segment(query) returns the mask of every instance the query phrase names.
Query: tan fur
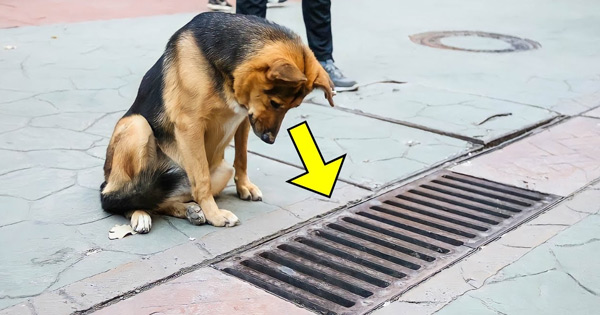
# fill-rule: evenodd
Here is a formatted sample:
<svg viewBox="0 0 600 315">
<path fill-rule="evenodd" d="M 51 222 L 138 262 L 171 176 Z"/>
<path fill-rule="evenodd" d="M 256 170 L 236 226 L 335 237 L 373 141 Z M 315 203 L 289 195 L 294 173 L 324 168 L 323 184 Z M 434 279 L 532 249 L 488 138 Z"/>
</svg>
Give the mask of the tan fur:
<svg viewBox="0 0 600 315">
<path fill-rule="evenodd" d="M 117 124 L 115 128 L 108 147 L 107 156 L 107 160 L 104 171 L 107 184 L 102 193 L 108 193 L 116 190 L 120 188 L 129 181 L 150 163 L 154 162 L 155 143 L 152 131 L 146 120 L 141 115 L 132 115 L 121 119 Z"/>
</svg>

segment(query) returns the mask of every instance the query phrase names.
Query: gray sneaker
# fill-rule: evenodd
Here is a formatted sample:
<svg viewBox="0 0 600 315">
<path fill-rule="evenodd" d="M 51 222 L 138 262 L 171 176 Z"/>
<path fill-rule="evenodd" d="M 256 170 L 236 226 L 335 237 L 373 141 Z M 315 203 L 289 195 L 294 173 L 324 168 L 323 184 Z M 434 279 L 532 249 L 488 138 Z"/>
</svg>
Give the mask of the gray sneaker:
<svg viewBox="0 0 600 315">
<path fill-rule="evenodd" d="M 214 11 L 229 12 L 233 13 L 233 7 L 225 0 L 209 0 L 207 6 L 210 10 Z"/>
<path fill-rule="evenodd" d="M 335 86 L 335 90 L 340 92 L 343 91 L 354 91 L 358 89 L 358 85 L 357 82 L 349 78 L 345 77 L 339 68 L 334 64 L 333 60 L 330 59 L 326 61 L 320 61 L 320 63 L 329 75 Z"/>
</svg>

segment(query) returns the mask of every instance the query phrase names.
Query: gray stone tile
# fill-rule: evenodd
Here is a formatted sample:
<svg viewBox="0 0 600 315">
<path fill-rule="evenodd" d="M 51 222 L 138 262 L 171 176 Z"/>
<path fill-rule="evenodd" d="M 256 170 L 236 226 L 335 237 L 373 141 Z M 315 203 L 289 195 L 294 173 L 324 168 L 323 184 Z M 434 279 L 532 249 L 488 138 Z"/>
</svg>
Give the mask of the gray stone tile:
<svg viewBox="0 0 600 315">
<path fill-rule="evenodd" d="M 27 127 L 23 129 L 6 133 L 0 135 L 0 148 L 4 149 L 24 151 L 31 150 L 64 149 L 71 149 L 78 150 L 91 148 L 95 141 L 102 139 L 98 136 L 62 129 Z"/>
<path fill-rule="evenodd" d="M 0 113 L 10 115 L 28 117 L 32 117 L 48 115 L 54 114 L 60 111 L 57 108 L 48 102 L 33 98 L 28 98 L 8 103 L 0 103 Z"/>
<path fill-rule="evenodd" d="M 64 287 L 66 285 L 87 278 L 91 275 L 99 274 L 107 271 L 119 265 L 139 259 L 139 255 L 129 253 L 125 252 L 113 251 L 109 249 L 104 250 L 97 248 L 92 248 L 86 252 L 78 262 L 60 273 L 59 279 L 51 286 L 46 290 L 53 290 Z"/>
<path fill-rule="evenodd" d="M 33 202 L 28 219 L 38 221 L 58 223 L 69 225 L 80 225 L 92 222 L 107 217 L 109 214 L 101 210 L 99 193 L 99 189 L 91 189 L 78 186 L 73 186 L 68 188 L 37 201 Z"/>
<path fill-rule="evenodd" d="M 0 133 L 4 133 L 20 129 L 27 125 L 29 119 L 25 117 L 16 116 L 8 115 L 4 115 L 0 116 Z"/>
<path fill-rule="evenodd" d="M 355 93 L 341 93 L 335 98 L 336 106 L 342 107 L 420 126 L 434 130 L 463 136 L 482 141 L 486 143 L 553 117 L 557 115 L 549 111 L 525 105 L 440 89 L 411 84 L 380 83 L 364 86 Z M 316 94 L 310 101 L 326 106 L 328 105 L 321 95 Z"/>
<path fill-rule="evenodd" d="M 92 246 L 88 241 L 77 236 L 76 228 L 58 224 L 52 224 L 41 222 L 26 221 L 0 228 L 0 239 L 7 240 L 0 248 L 0 296 L 17 297 L 24 297 L 39 294 L 57 281 L 61 273 L 79 261 Z"/>
<path fill-rule="evenodd" d="M 115 225 L 129 224 L 129 221 L 122 216 L 113 215 L 109 217 L 86 224 L 80 224 L 75 227 L 76 231 L 80 234 L 82 239 L 85 239 L 94 244 L 94 248 L 99 248 L 105 251 L 123 252 L 138 255 L 150 255 L 184 243 L 189 242 L 188 237 L 179 232 L 172 226 L 161 216 L 154 216 L 152 222 L 152 228 L 151 233 L 145 234 L 138 234 L 117 240 L 110 240 L 108 237 L 108 231 Z M 97 212 L 101 214 L 106 215 L 98 206 Z M 111 266 L 116 267 L 118 263 Z"/>
<path fill-rule="evenodd" d="M 78 171 L 77 178 L 77 183 L 79 186 L 91 189 L 99 190 L 100 185 L 104 180 L 104 176 L 103 165 L 95 167 L 86 169 Z"/>
<path fill-rule="evenodd" d="M 251 134 L 249 142 L 249 150 L 296 165 L 301 166 L 301 161 L 287 132 L 287 128 L 306 120 L 326 162 L 348 153 L 339 178 L 371 188 L 376 188 L 423 170 L 435 164 L 468 152 L 471 145 L 467 142 L 378 120 L 345 113 L 321 106 L 304 104 L 289 112 L 283 123 L 275 144 L 270 146 Z"/>
<path fill-rule="evenodd" d="M 101 165 L 103 165 L 104 161 L 96 157 L 94 157 L 81 151 L 65 150 L 58 149 L 56 150 L 48 150 L 27 152 L 26 154 L 30 159 L 37 166 L 49 167 L 53 168 L 73 170 L 80 170 L 90 168 Z"/>
<path fill-rule="evenodd" d="M 593 314 L 600 306 L 600 300 L 597 295 L 600 290 L 600 277 L 597 272 L 597 267 L 600 263 L 600 256 L 595 254 L 600 250 L 600 243 L 597 237 L 597 232 L 600 227 L 600 217 L 592 215 L 582 220 L 551 239 L 546 243 L 534 249 L 514 263 L 502 269 L 494 276 L 488 279 L 482 287 L 467 292 L 437 313 L 442 314 L 455 314 L 462 313 L 473 306 L 472 298 L 478 300 L 487 308 L 499 313 L 512 314 L 563 314 L 567 313 L 584 314 Z"/>
<path fill-rule="evenodd" d="M 46 116 L 37 117 L 31 120 L 29 125 L 35 127 L 39 127 L 62 128 L 77 131 L 82 131 L 91 126 L 95 122 L 106 114 L 100 113 L 91 113 L 81 112 L 79 113 L 66 113 L 54 114 Z"/>
<path fill-rule="evenodd" d="M 117 111 L 119 112 L 107 114 L 100 119 L 94 122 L 90 127 L 86 129 L 86 132 L 93 134 L 100 135 L 104 137 L 109 137 L 111 136 L 115 126 L 119 119 L 124 115 L 125 111 Z"/>
<path fill-rule="evenodd" d="M 12 172 L 4 175 L 0 177 L 0 195 L 5 195 L 23 198 L 30 200 L 34 200 L 42 198 L 67 188 L 75 184 L 76 176 L 75 171 L 57 169 L 41 168 L 36 167 Z"/>
<path fill-rule="evenodd" d="M 20 152 L 8 150 L 4 150 L 0 149 L 0 161 L 10 161 L 10 163 L 0 163 L 0 175 L 6 174 L 13 171 L 26 169 L 35 165 L 26 154 L 25 152 Z"/>
<path fill-rule="evenodd" d="M 18 198 L 4 196 L 0 196 L 0 204 L 2 208 L 2 216 L 0 216 L 0 227 L 1 227 L 25 220 L 26 220 L 29 214 L 30 207 L 30 203 L 28 201 Z"/>
</svg>

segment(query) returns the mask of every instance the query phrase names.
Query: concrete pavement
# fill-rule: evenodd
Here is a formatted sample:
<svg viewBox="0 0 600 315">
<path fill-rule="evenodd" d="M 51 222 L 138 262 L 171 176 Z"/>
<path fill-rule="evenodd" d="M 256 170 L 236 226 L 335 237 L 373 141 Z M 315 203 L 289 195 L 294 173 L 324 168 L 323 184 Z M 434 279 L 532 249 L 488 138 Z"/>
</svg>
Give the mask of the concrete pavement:
<svg viewBox="0 0 600 315">
<path fill-rule="evenodd" d="M 358 92 L 337 95 L 338 108 L 325 108 L 320 94 L 311 95 L 300 108 L 289 113 L 284 128 L 307 119 L 326 159 L 349 153 L 331 201 L 311 194 L 283 182 L 301 173 L 301 163 L 287 134 L 282 133 L 273 147 L 251 138 L 249 168 L 251 178 L 264 191 L 264 202 L 252 203 L 238 200 L 231 184 L 217 202 L 236 213 L 244 224 L 232 229 L 193 226 L 183 219 L 156 217 L 150 234 L 109 241 L 106 234 L 113 225 L 126 223 L 125 218 L 107 215 L 99 207 L 97 188 L 102 180 L 101 166 L 114 123 L 132 103 L 142 74 L 158 59 L 169 36 L 196 13 L 181 3 L 182 11 L 153 5 L 139 10 L 130 2 L 122 13 L 78 12 L 50 21 L 57 24 L 0 29 L 0 158 L 0 202 L 4 214 L 0 219 L 0 309 L 16 305 L 1 312 L 67 313 L 89 309 L 121 295 L 136 295 L 155 282 L 196 267 L 194 282 L 215 271 L 204 268 L 224 254 L 261 241 L 321 215 L 383 191 L 433 169 L 478 153 L 484 145 L 496 144 L 529 129 L 572 116 L 578 116 L 532 137 L 456 167 L 457 171 L 568 197 L 598 178 L 596 143 L 600 100 L 600 49 L 598 5 L 593 1 L 505 1 L 493 4 L 476 1 L 431 1 L 412 3 L 384 0 L 375 7 L 356 0 L 333 3 L 336 61 L 348 75 L 357 78 L 363 85 Z M 490 273 L 504 271 L 463 298 L 412 304 L 409 296 L 381 309 L 382 313 L 399 307 L 422 305 L 419 311 L 436 310 L 449 303 L 447 312 L 484 307 L 493 301 L 509 305 L 502 290 L 520 291 L 495 283 L 525 272 L 518 258 L 528 253 L 545 261 L 544 253 L 557 244 L 586 243 L 595 223 L 593 216 L 563 233 L 584 229 L 579 240 L 562 239 L 562 233 L 538 251 L 534 248 L 561 231 L 545 225 L 545 239 L 505 264 L 495 264 Z M 541 49 L 503 54 L 473 53 L 436 49 L 415 44 L 407 36 L 435 30 L 481 30 L 518 36 L 541 42 Z M 305 35 L 298 2 L 269 12 L 268 17 Z M 474 38 L 465 38 L 459 45 L 481 45 Z M 594 200 L 596 189 L 583 192 L 584 200 Z M 251 298 L 275 304 L 261 292 Z M 11 2 L 13 12 L 23 12 L 27 7 Z M 597 293 L 596 282 L 581 285 Z M 15 24 L 0 15 L 4 27 Z M 429 281 L 452 274 L 446 270 Z M 556 272 L 556 276 L 565 281 L 565 271 Z M 515 269 L 501 269 L 515 261 Z M 27 24 L 45 24 L 31 18 Z M 491 260 L 503 255 L 487 253 Z M 568 274 L 580 267 L 569 265 Z M 521 154 L 525 157 L 517 162 L 513 159 Z"/>
</svg>

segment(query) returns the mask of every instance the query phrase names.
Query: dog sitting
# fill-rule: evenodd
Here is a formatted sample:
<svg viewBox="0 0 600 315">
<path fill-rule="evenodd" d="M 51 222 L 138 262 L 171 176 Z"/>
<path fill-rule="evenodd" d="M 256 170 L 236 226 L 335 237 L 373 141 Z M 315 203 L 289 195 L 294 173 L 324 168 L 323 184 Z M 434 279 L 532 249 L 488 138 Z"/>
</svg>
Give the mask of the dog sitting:
<svg viewBox="0 0 600 315">
<path fill-rule="evenodd" d="M 250 180 L 247 173 L 247 142 L 250 126 L 255 134 L 266 143 L 274 143 L 284 116 L 289 109 L 299 106 L 306 95 L 316 88 L 323 90 L 328 101 L 333 107 L 333 84 L 309 48 L 290 30 L 261 18 L 223 13 L 202 13 L 179 30 L 170 38 L 164 53 L 143 78 L 134 103 L 116 125 L 108 147 L 104 170 L 104 182 L 101 186 L 101 203 L 104 210 L 129 217 L 133 228 L 137 233 L 148 233 L 151 227 L 151 213 L 186 218 L 193 224 L 198 225 L 208 222 L 214 226 L 235 226 L 239 221 L 234 213 L 217 207 L 214 196 L 220 193 L 234 174 L 237 193 L 244 200 L 262 200 L 262 192 Z M 232 167 L 224 161 L 224 151 L 233 138 L 235 145 L 235 159 Z"/>
</svg>

